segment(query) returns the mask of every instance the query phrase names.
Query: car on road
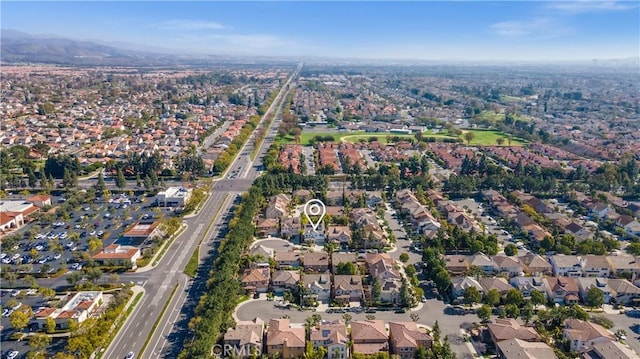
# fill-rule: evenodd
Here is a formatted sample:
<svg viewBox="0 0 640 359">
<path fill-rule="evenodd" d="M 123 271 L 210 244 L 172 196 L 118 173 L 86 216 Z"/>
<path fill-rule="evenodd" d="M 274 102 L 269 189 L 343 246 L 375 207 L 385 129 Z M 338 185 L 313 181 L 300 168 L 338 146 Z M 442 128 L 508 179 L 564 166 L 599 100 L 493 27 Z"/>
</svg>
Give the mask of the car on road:
<svg viewBox="0 0 640 359">
<path fill-rule="evenodd" d="M 134 352 L 130 351 L 130 353 L 129 351 L 125 357 L 125 359 L 133 359 L 135 355 Z"/>
<path fill-rule="evenodd" d="M 407 312 L 407 310 L 403 308 L 395 310 L 395 313 L 398 314 L 403 314 Z"/>
<path fill-rule="evenodd" d="M 6 356 L 7 359 L 15 359 L 19 354 L 19 352 L 15 350 L 11 350 L 13 351 L 9 351 Z"/>
</svg>

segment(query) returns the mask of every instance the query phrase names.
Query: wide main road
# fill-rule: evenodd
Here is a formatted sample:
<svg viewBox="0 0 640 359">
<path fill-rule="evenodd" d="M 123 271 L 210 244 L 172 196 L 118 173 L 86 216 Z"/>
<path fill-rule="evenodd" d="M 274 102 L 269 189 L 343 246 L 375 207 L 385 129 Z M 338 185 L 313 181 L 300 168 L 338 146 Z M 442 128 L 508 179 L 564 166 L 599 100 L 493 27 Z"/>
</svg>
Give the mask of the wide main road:
<svg viewBox="0 0 640 359">
<path fill-rule="evenodd" d="M 237 195 L 246 190 L 244 184 L 242 190 L 235 190 L 228 188 L 221 189 L 216 183 L 228 180 L 234 170 L 248 161 L 249 155 L 253 150 L 254 131 L 220 180 L 215 181 L 211 189 L 211 195 L 205 203 L 197 216 L 184 219 L 187 228 L 171 245 L 168 251 L 160 261 L 156 267 L 146 272 L 125 274 L 120 277 L 122 281 L 131 281 L 144 287 L 145 294 L 103 355 L 102 358 L 124 358 L 131 350 L 139 358 L 164 357 L 167 333 L 173 331 L 173 322 L 177 320 L 174 313 L 181 313 L 181 306 L 185 304 L 186 294 L 191 292 L 192 283 L 183 271 L 192 254 L 203 236 L 208 237 L 202 242 L 201 253 L 206 253 L 215 243 L 209 239 L 220 237 L 221 231 L 226 230 L 226 224 L 231 215 L 231 209 Z M 298 76 L 301 66 L 299 65 L 285 83 L 276 98 L 262 118 L 259 127 L 280 109 L 290 85 Z M 156 332 L 151 333 L 153 325 L 158 319 L 164 306 L 171 296 L 166 312 L 159 321 Z M 152 333 L 150 341 L 143 354 L 141 351 L 147 338 Z M 171 297 L 172 292 L 177 285 L 176 293 Z M 197 288 L 201 293 L 204 289 L 203 287 Z"/>
</svg>

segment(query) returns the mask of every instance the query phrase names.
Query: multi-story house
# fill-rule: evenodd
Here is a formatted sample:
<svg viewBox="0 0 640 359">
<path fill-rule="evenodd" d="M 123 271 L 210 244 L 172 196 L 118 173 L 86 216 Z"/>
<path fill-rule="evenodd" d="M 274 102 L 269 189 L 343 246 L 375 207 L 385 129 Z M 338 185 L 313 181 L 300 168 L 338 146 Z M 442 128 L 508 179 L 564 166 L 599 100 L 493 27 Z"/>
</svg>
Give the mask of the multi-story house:
<svg viewBox="0 0 640 359">
<path fill-rule="evenodd" d="M 360 275 L 334 275 L 333 280 L 333 293 L 334 299 L 337 299 L 345 301 L 361 301 L 363 296 L 362 280 Z"/>
<path fill-rule="evenodd" d="M 355 253 L 351 252 L 346 253 L 344 252 L 333 252 L 332 255 L 331 265 L 332 267 L 332 272 L 333 274 L 337 274 L 337 268 L 340 263 L 357 263 L 357 256 Z"/>
<path fill-rule="evenodd" d="M 323 274 L 303 274 L 302 281 L 303 295 L 305 298 L 315 298 L 319 302 L 328 303 L 330 299 L 331 295 L 331 276 L 327 273 Z"/>
<path fill-rule="evenodd" d="M 495 273 L 500 274 L 505 274 L 511 277 L 517 276 L 523 273 L 523 265 L 517 257 L 513 257 L 504 255 L 497 255 L 492 258 L 494 265 L 494 269 Z"/>
<path fill-rule="evenodd" d="M 415 322 L 389 322 L 389 328 L 390 346 L 391 354 L 397 355 L 402 359 L 412 359 L 416 350 L 421 347 L 427 349 L 431 347 L 433 340 L 427 333 L 425 328 L 419 328 Z"/>
<path fill-rule="evenodd" d="M 605 278 L 610 276 L 610 264 L 605 256 L 597 255 L 586 255 L 581 257 L 582 271 L 584 276 L 589 277 L 605 277 Z"/>
<path fill-rule="evenodd" d="M 284 359 L 290 359 L 301 358 L 304 353 L 306 345 L 305 330 L 303 327 L 291 327 L 289 319 L 271 319 L 268 328 L 266 336 L 267 348 L 266 352 L 269 356 L 276 355 Z"/>
<path fill-rule="evenodd" d="M 575 278 L 569 277 L 546 277 L 544 279 L 547 291 L 547 297 L 554 301 L 555 303 L 574 304 L 578 303 L 579 299 L 579 289 Z"/>
<path fill-rule="evenodd" d="M 346 326 L 344 322 L 340 320 L 331 322 L 321 322 L 318 326 L 311 329 L 310 339 L 314 347 L 315 348 L 324 347 L 327 351 L 327 359 L 346 359 L 350 357 L 349 338 Z"/>
<path fill-rule="evenodd" d="M 276 268 L 281 269 L 296 268 L 300 266 L 300 260 L 301 254 L 297 251 L 276 251 L 275 254 Z"/>
<path fill-rule="evenodd" d="M 300 281 L 300 272 L 297 270 L 275 270 L 272 275 L 271 286 L 273 291 L 277 294 L 281 293 L 288 289 L 294 291 L 298 290 L 298 285 Z"/>
<path fill-rule="evenodd" d="M 607 259 L 610 265 L 611 270 L 616 277 L 626 277 L 632 281 L 639 277 L 640 273 L 640 261 L 636 257 L 625 255 L 616 255 L 614 256 L 607 256 Z"/>
<path fill-rule="evenodd" d="M 572 351 L 583 351 L 598 343 L 603 343 L 613 341 L 615 341 L 615 336 L 605 328 L 595 323 L 594 323 L 571 318 L 565 320 L 565 326 L 563 330 L 563 336 L 569 343 Z"/>
<path fill-rule="evenodd" d="M 329 271 L 329 255 L 324 252 L 311 252 L 303 254 L 303 266 L 306 271 L 310 272 L 323 273 Z"/>
<path fill-rule="evenodd" d="M 374 354 L 380 352 L 385 352 L 389 350 L 389 338 L 383 321 L 379 320 L 366 320 L 364 321 L 355 321 L 351 322 L 351 337 L 353 352 L 363 354 Z"/>
<path fill-rule="evenodd" d="M 528 252 L 527 254 L 519 257 L 524 266 L 524 271 L 528 274 L 534 276 L 541 276 L 549 274 L 553 272 L 553 266 L 543 257 L 539 255 L 532 252 Z"/>
<path fill-rule="evenodd" d="M 550 256 L 550 261 L 553 267 L 553 273 L 555 276 L 568 277 L 581 277 L 583 268 L 580 256 L 558 254 L 560 255 L 556 255 Z"/>
<path fill-rule="evenodd" d="M 224 336 L 224 344 L 237 348 L 237 352 L 241 355 L 242 358 L 247 358 L 254 353 L 258 354 L 262 353 L 264 332 L 264 323 L 261 319 L 256 317 L 251 321 L 239 321 L 234 328 L 229 328 Z"/>
<path fill-rule="evenodd" d="M 544 281 L 542 277 L 522 277 L 518 276 L 518 277 L 511 278 L 510 283 L 515 288 L 521 292 L 525 298 L 530 297 L 532 292 L 535 290 L 541 293 L 546 297 L 547 291 Z"/>
</svg>

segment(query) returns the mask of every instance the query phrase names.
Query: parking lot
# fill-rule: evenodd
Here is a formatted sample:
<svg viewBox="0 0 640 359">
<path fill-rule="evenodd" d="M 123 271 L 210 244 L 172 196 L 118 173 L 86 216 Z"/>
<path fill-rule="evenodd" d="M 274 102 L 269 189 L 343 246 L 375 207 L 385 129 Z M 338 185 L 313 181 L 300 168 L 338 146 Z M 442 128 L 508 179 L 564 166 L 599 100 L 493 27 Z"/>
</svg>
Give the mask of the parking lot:
<svg viewBox="0 0 640 359">
<path fill-rule="evenodd" d="M 107 198 L 99 198 L 86 201 L 80 193 L 72 198 L 67 198 L 63 195 L 52 196 L 52 204 L 54 208 L 45 214 L 40 214 L 41 219 L 32 221 L 16 232 L 3 237 L 1 258 L 3 271 L 14 271 L 20 274 L 33 274 L 39 277 L 47 276 L 65 270 L 79 270 L 92 252 L 118 241 L 126 229 L 139 220 L 153 221 L 172 214 L 170 209 L 154 207 L 155 197 L 148 197 L 130 194 L 114 195 Z M 117 243 L 125 245 L 147 245 L 144 243 Z M 5 280 L 3 285 L 13 286 L 12 281 Z M 68 199 L 74 204 L 63 206 Z M 55 207 L 64 206 L 64 210 L 55 210 Z"/>
</svg>

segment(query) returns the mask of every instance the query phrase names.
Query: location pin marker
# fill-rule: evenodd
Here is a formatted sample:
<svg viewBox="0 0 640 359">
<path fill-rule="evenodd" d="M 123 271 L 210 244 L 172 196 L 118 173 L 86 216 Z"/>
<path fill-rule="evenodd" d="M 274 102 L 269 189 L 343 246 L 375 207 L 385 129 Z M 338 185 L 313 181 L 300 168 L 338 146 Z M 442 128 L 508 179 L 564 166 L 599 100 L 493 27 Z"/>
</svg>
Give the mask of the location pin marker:
<svg viewBox="0 0 640 359">
<path fill-rule="evenodd" d="M 312 199 L 307 202 L 304 207 L 304 213 L 306 217 L 312 226 L 313 230 L 317 232 L 317 229 L 323 218 L 326 212 L 325 206 L 323 202 L 317 199 Z M 317 219 L 314 221 L 314 217 Z"/>
</svg>

